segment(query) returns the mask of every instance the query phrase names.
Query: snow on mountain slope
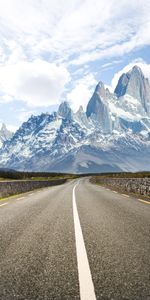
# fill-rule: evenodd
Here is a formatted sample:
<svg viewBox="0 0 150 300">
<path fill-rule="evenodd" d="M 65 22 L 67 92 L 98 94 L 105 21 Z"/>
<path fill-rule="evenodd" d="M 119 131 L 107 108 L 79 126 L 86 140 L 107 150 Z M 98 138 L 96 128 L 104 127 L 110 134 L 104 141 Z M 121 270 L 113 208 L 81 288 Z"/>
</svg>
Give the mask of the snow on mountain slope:
<svg viewBox="0 0 150 300">
<path fill-rule="evenodd" d="M 12 138 L 8 143 L 4 145 L 3 150 L 3 157 L 4 163 L 8 163 L 6 162 L 10 160 L 13 162 L 14 160 L 14 167 L 15 165 L 15 161 L 20 161 L 19 162 L 32 157 L 36 152 L 36 156 L 39 152 L 43 152 L 49 149 L 50 149 L 56 134 L 58 128 L 60 128 L 61 122 L 61 118 L 58 118 L 55 114 L 51 115 L 47 114 L 43 114 L 39 116 L 31 116 L 27 122 L 23 123 L 21 127 L 17 131 Z M 9 149 L 9 156 L 7 152 L 8 150 L 6 149 Z M 17 159 L 14 158 L 16 157 Z"/>
<path fill-rule="evenodd" d="M 119 97 L 123 96 L 127 94 L 131 96 L 141 103 L 142 107 L 146 114 L 147 112 L 150 117 L 150 85 L 148 79 L 144 77 L 144 76 L 140 68 L 136 66 L 135 66 L 127 73 L 122 75 L 119 80 L 115 90 L 114 93 Z"/>
<path fill-rule="evenodd" d="M 8 140 L 12 137 L 13 133 L 7 129 L 6 125 L 4 123 L 1 125 L 0 134 L 0 148 L 3 146 L 4 142 Z"/>
<path fill-rule="evenodd" d="M 81 106 L 75 114 L 71 109 L 67 102 L 63 102 L 59 107 L 58 111 L 51 114 L 42 114 L 39 116 L 31 116 L 28 121 L 24 123 L 9 141 L 5 142 L 0 152 L 0 167 L 7 167 L 22 170 L 76 172 L 92 172 L 127 171 L 150 170 L 150 164 L 148 164 L 150 157 L 150 92 L 150 85 L 148 81 L 144 76 L 139 68 L 135 66 L 132 70 L 120 77 L 114 94 L 110 93 L 101 81 L 97 86 L 93 95 L 88 103 L 86 113 Z"/>
</svg>

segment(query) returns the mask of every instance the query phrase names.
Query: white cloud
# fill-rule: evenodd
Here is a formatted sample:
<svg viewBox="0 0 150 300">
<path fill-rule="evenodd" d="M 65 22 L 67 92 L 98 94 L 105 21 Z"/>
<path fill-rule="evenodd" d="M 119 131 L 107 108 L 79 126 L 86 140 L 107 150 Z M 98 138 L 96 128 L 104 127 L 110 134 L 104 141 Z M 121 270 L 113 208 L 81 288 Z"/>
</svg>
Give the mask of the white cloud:
<svg viewBox="0 0 150 300">
<path fill-rule="evenodd" d="M 7 129 L 12 132 L 15 133 L 17 131 L 18 127 L 10 124 L 6 124 Z"/>
<path fill-rule="evenodd" d="M 6 126 L 6 128 L 10 131 L 14 133 L 15 132 L 17 132 L 15 131 L 19 128 L 18 127 L 11 124 L 5 124 Z M 2 124 L 3 124 L 5 123 L 0 122 L 0 130 L 2 126 Z"/>
<path fill-rule="evenodd" d="M 107 70 L 111 69 L 113 66 L 118 64 L 122 62 L 122 60 L 116 60 L 109 62 L 102 65 L 101 68 L 102 69 L 106 71 Z"/>
<path fill-rule="evenodd" d="M 88 74 L 80 80 L 75 83 L 75 86 L 70 93 L 67 94 L 67 99 L 71 104 L 73 111 L 77 111 L 81 104 L 83 106 L 84 110 L 85 110 L 91 96 L 94 91 L 93 88 L 95 87 L 96 83 L 96 81 L 93 75 L 92 74 Z"/>
<path fill-rule="evenodd" d="M 16 0 L 0 0 L 1 35 L 0 48 L 1 46 L 6 57 L 1 61 L 8 61 L 10 58 L 14 60 L 19 56 L 24 56 L 28 59 L 34 59 L 48 53 L 51 60 L 56 60 L 60 62 L 65 61 L 68 63 L 79 65 L 87 62 L 106 57 L 112 57 L 121 56 L 139 47 L 150 44 L 149 28 L 150 26 L 150 0 L 145 0 L 143 5 L 142 0 L 122 0 L 124 1 L 108 0 L 103 1 L 97 0 L 54 0 L 28 0 L 24 1 Z M 12 48 L 12 40 L 16 46 Z"/>
<path fill-rule="evenodd" d="M 0 103 L 9 103 L 9 102 L 13 101 L 12 97 L 6 94 L 2 94 L 0 97 Z"/>
<path fill-rule="evenodd" d="M 35 60 L 32 62 L 18 62 L 18 63 L 0 67 L 0 87 L 1 91 L 7 95 L 6 99 L 12 100 L 15 99 L 25 102 L 29 106 L 48 106 L 59 103 L 60 97 L 64 90 L 64 86 L 70 80 L 69 74 L 66 68 L 62 66 L 57 66 L 57 65 L 40 60 Z"/>
<path fill-rule="evenodd" d="M 150 82 L 150 64 L 147 64 L 143 59 L 139 58 L 135 60 L 134 60 L 123 68 L 123 69 L 116 73 L 113 77 L 111 84 L 111 86 L 113 90 L 113 92 L 115 88 L 121 75 L 124 73 L 128 72 L 130 70 L 136 65 L 140 67 L 142 71 L 146 78 L 148 78 Z"/>
<path fill-rule="evenodd" d="M 18 117 L 19 121 L 21 121 L 21 123 L 26 122 L 32 114 L 35 114 L 35 111 L 31 110 L 28 110 L 28 111 L 24 109 L 21 109 L 23 110 L 19 112 Z"/>
<path fill-rule="evenodd" d="M 85 107 L 93 91 L 94 84 L 88 83 L 84 80 L 85 76 L 85 67 L 88 63 L 88 72 L 90 72 L 90 62 L 94 62 L 92 68 L 97 64 L 102 64 L 97 60 L 107 59 L 115 61 L 123 60 L 125 56 L 135 50 L 150 44 L 150 37 L 149 33 L 150 23 L 150 0 L 132 0 L 124 0 L 120 1 L 114 0 L 52 0 L 28 0 L 24 1 L 16 0 L 0 0 L 0 31 L 1 35 L 0 44 L 0 102 L 6 103 L 10 101 L 19 100 L 31 107 L 41 106 L 48 106 L 52 104 L 57 104 L 61 99 L 61 95 L 65 96 L 65 85 L 70 79 L 83 78 L 73 83 L 74 87 L 66 97 L 72 102 L 72 107 L 76 110 L 81 103 Z M 106 61 L 102 68 L 106 69 L 112 66 Z M 69 75 L 67 69 L 71 70 Z"/>
</svg>

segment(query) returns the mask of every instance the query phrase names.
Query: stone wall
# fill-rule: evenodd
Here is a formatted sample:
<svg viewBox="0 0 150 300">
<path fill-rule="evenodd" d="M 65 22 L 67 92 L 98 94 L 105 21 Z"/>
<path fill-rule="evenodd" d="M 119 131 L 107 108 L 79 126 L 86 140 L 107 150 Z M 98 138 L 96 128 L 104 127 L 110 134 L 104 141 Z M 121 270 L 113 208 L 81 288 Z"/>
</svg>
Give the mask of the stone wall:
<svg viewBox="0 0 150 300">
<path fill-rule="evenodd" d="M 115 189 L 115 188 L 120 189 L 120 190 L 125 192 L 138 194 L 148 196 L 150 196 L 150 178 L 102 178 L 98 177 L 97 179 L 96 177 L 91 180 L 94 183 L 98 183 L 104 185 L 109 186 Z"/>
<path fill-rule="evenodd" d="M 40 181 L 23 180 L 11 181 L 1 181 L 0 184 L 0 198 L 6 197 L 12 195 L 21 193 L 30 191 L 38 188 L 42 188 L 62 184 L 66 182 L 66 179 L 57 179 L 59 180 L 44 181 L 46 180 Z"/>
</svg>

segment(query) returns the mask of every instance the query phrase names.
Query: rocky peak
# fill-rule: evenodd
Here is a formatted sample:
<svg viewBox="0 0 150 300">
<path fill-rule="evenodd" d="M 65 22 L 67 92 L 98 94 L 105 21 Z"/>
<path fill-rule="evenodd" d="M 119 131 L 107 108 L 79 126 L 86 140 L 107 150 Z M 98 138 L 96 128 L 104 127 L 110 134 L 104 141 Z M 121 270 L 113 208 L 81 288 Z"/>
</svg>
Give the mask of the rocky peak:
<svg viewBox="0 0 150 300">
<path fill-rule="evenodd" d="M 81 104 L 78 110 L 79 113 L 83 113 L 84 112 L 83 107 Z"/>
<path fill-rule="evenodd" d="M 128 83 L 130 78 L 130 74 L 128 73 L 123 73 L 119 79 L 119 80 L 114 92 L 115 93 L 117 97 L 121 97 L 121 96 L 125 95 Z"/>
<path fill-rule="evenodd" d="M 7 128 L 4 122 L 3 124 L 2 122 L 1 131 L 3 131 L 7 130 Z"/>
<path fill-rule="evenodd" d="M 146 79 L 142 71 L 139 66 L 134 66 L 129 72 L 122 74 L 120 78 L 119 79 L 118 83 L 114 92 L 117 96 L 118 97 L 125 96 L 123 95 L 127 94 L 138 100 L 142 105 L 145 111 L 145 112 L 150 114 L 150 84 L 147 78 Z"/>
<path fill-rule="evenodd" d="M 13 135 L 13 133 L 7 129 L 6 125 L 3 123 L 0 130 L 0 149 L 2 147 L 4 142 L 10 139 L 11 139 L 11 138 Z"/>
<path fill-rule="evenodd" d="M 3 123 L 2 124 L 0 131 L 0 136 L 5 140 L 9 139 L 9 137 L 10 139 L 13 133 L 7 129 L 6 125 Z"/>
<path fill-rule="evenodd" d="M 72 111 L 68 102 L 66 101 L 65 101 L 61 103 L 58 109 L 58 115 L 65 119 L 66 118 L 71 115 Z"/>
<path fill-rule="evenodd" d="M 83 127 L 89 128 L 90 124 L 89 125 L 88 119 L 84 110 L 82 106 L 80 106 L 78 110 L 74 115 L 74 117 L 75 121 L 76 121 L 81 124 L 82 124 Z"/>
<path fill-rule="evenodd" d="M 99 82 L 98 85 L 97 85 L 93 95 L 90 100 L 87 106 L 86 114 L 88 118 L 91 117 L 94 121 L 98 121 L 101 128 L 103 132 L 110 132 L 111 130 L 111 122 L 108 105 L 107 101 L 108 97 L 108 88 L 106 91 L 104 84 L 101 82 Z"/>
<path fill-rule="evenodd" d="M 95 90 L 95 94 L 96 92 L 100 97 L 104 99 L 108 99 L 109 98 L 111 94 L 108 88 L 105 88 L 105 86 L 101 80 L 97 85 Z"/>
<path fill-rule="evenodd" d="M 78 110 L 75 114 L 75 116 L 78 116 L 79 118 L 84 115 L 85 115 L 85 113 L 82 105 L 81 105 Z"/>
<path fill-rule="evenodd" d="M 95 90 L 96 93 L 103 95 L 105 92 L 105 87 L 102 81 L 99 81 L 99 82 L 96 87 Z"/>
<path fill-rule="evenodd" d="M 132 82 L 132 84 L 139 83 L 136 81 L 143 80 L 144 80 L 144 76 L 140 67 L 136 66 L 133 67 L 133 68 L 126 73 L 123 73 L 119 79 L 119 80 L 114 92 L 118 97 L 125 95 L 127 93 L 129 84 Z"/>
</svg>

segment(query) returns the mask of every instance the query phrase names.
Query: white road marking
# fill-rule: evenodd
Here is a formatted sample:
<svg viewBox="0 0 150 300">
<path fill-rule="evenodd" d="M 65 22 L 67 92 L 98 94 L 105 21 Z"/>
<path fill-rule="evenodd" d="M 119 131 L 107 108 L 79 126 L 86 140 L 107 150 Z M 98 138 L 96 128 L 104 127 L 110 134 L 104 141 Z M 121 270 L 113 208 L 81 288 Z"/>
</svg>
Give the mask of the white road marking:
<svg viewBox="0 0 150 300">
<path fill-rule="evenodd" d="M 113 192 L 117 194 L 119 193 L 115 191 L 114 191 Z"/>
<path fill-rule="evenodd" d="M 4 204 L 0 204 L 0 207 L 7 205 L 9 203 L 2 203 Z"/>
<path fill-rule="evenodd" d="M 30 193 L 29 196 L 33 195 L 35 193 Z"/>
<path fill-rule="evenodd" d="M 77 209 L 75 194 L 75 189 L 78 184 L 76 184 L 73 189 L 73 194 L 72 198 L 73 202 L 73 213 L 74 223 L 75 233 L 76 249 L 77 257 L 78 273 L 79 279 L 80 295 L 80 299 L 83 300 L 96 300 L 96 298 L 91 273 L 89 264 L 86 250 L 84 241 L 81 227 Z"/>
<path fill-rule="evenodd" d="M 126 197 L 129 197 L 129 195 L 124 194 L 120 194 Z"/>
<path fill-rule="evenodd" d="M 15 199 L 18 201 L 24 199 L 26 197 L 21 197 L 19 198 Z"/>
<path fill-rule="evenodd" d="M 142 199 L 137 199 L 140 201 L 147 204 L 150 204 L 150 202 Z"/>
</svg>

